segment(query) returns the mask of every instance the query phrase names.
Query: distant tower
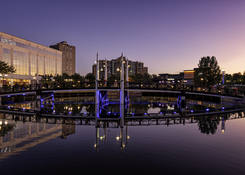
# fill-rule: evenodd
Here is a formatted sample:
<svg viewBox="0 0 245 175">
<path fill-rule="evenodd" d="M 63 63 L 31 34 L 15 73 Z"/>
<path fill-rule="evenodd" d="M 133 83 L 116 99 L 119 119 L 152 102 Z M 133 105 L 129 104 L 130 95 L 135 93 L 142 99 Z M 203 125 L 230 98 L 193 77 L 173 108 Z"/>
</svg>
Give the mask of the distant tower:
<svg viewBox="0 0 245 175">
<path fill-rule="evenodd" d="M 65 41 L 63 41 L 54 45 L 48 46 L 51 48 L 53 48 L 62 51 L 62 73 L 67 73 L 69 75 L 73 75 L 76 71 L 75 72 L 76 63 L 75 46 L 70 45 Z"/>
</svg>

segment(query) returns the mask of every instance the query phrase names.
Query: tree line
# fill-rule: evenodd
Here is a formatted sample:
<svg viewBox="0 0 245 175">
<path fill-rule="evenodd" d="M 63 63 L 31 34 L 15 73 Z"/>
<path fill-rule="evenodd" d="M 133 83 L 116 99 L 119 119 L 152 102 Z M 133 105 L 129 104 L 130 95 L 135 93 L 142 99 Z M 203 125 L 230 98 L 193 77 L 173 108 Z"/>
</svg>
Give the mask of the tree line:
<svg viewBox="0 0 245 175">
<path fill-rule="evenodd" d="M 213 57 L 208 56 L 206 57 L 202 57 L 199 61 L 196 69 L 195 67 L 194 78 L 194 82 L 192 86 L 197 87 L 207 88 L 209 89 L 214 86 L 222 85 L 222 73 L 216 57 L 212 56 Z M 63 74 L 54 76 L 50 75 L 46 75 L 42 76 L 41 83 L 44 86 L 48 88 L 52 86 L 53 87 L 69 88 L 78 87 L 95 87 L 95 76 L 91 73 L 89 73 L 84 76 L 76 73 L 73 75 L 69 75 L 65 73 Z M 148 87 L 159 88 L 162 83 L 162 79 L 159 75 L 144 73 L 146 74 L 137 74 L 129 76 L 129 80 L 131 84 L 135 84 L 139 86 Z M 243 74 L 239 72 L 240 73 L 229 74 L 225 74 L 224 79 L 224 84 L 227 85 L 241 84 L 245 84 L 245 71 Z M 4 77 L 3 75 L 6 74 L 14 73 L 16 72 L 15 68 L 0 60 L 0 74 Z M 108 78 L 107 85 L 112 86 L 120 82 L 120 75 L 113 75 Z M 175 88 L 182 87 L 182 82 L 177 81 L 170 87 Z"/>
</svg>

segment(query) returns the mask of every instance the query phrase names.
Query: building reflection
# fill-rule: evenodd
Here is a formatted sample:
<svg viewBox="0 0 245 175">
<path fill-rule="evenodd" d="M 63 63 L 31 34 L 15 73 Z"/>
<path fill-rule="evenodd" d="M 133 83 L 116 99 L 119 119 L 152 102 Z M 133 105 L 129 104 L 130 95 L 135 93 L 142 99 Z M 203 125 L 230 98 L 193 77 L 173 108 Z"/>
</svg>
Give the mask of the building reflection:
<svg viewBox="0 0 245 175">
<path fill-rule="evenodd" d="M 72 124 L 72 122 L 68 123 L 60 124 L 53 124 L 38 122 L 23 122 L 12 120 L 8 120 L 3 118 L 2 114 L 0 114 L 0 134 L 1 132 L 0 139 L 0 159 L 3 159 L 9 157 L 9 156 L 18 154 L 23 151 L 25 151 L 42 143 L 48 142 L 48 141 L 59 137 L 61 138 L 65 138 L 70 135 L 75 133 L 75 125 Z"/>
<path fill-rule="evenodd" d="M 73 120 L 68 120 L 70 121 L 64 124 L 62 124 L 62 133 L 61 138 L 66 139 L 67 137 L 68 136 L 74 134 L 75 134 L 76 125 L 75 124 Z"/>
<path fill-rule="evenodd" d="M 76 132 L 76 125 L 93 125 L 95 128 L 95 134 L 94 136 L 95 140 L 93 145 L 96 151 L 99 151 L 105 144 L 117 143 L 121 150 L 125 150 L 130 140 L 129 129 L 131 127 L 138 126 L 136 127 L 142 126 L 165 125 L 167 126 L 172 125 L 181 125 L 196 124 L 201 133 L 209 135 L 218 134 L 217 132 L 220 126 L 220 133 L 224 134 L 226 129 L 225 125 L 228 120 L 240 119 L 245 117 L 243 112 L 209 116 L 182 118 L 170 118 L 148 119 L 133 119 L 125 118 L 123 108 L 121 110 L 119 119 L 106 119 L 102 118 L 97 120 L 91 119 L 66 119 L 44 118 L 38 118 L 33 116 L 29 117 L 17 116 L 19 115 L 0 114 L 0 159 L 3 159 L 12 155 L 19 154 L 20 152 L 28 150 L 30 148 L 53 139 L 60 138 L 64 139 Z"/>
</svg>

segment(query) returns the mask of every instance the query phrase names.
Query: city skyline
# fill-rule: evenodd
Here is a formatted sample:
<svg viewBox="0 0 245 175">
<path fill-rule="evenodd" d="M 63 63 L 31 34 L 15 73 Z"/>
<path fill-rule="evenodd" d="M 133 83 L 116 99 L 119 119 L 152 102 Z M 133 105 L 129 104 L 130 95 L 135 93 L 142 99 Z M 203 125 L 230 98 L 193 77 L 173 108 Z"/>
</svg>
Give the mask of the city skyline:
<svg viewBox="0 0 245 175">
<path fill-rule="evenodd" d="M 76 70 L 78 73 L 85 74 L 91 71 L 91 67 L 96 57 L 97 50 L 101 58 L 111 59 L 120 56 L 121 52 L 130 59 L 144 62 L 149 68 L 149 73 L 173 73 L 180 72 L 186 69 L 191 69 L 197 66 L 199 59 L 204 56 L 216 56 L 220 67 L 228 73 L 242 72 L 245 71 L 245 63 L 244 65 L 245 52 L 243 48 L 243 44 L 245 40 L 245 24 L 244 20 L 245 14 L 245 2 L 238 0 L 234 3 L 227 1 L 169 1 L 112 1 L 108 0 L 100 1 L 44 1 L 38 2 L 24 1 L 25 3 L 12 0 L 12 1 L 1 2 L 5 8 L 1 10 L 0 15 L 5 17 L 9 20 L 3 20 L 0 25 L 1 31 L 13 35 L 48 46 L 64 40 L 76 47 L 76 59 L 77 63 Z M 15 9 L 15 13 L 10 12 Z"/>
</svg>

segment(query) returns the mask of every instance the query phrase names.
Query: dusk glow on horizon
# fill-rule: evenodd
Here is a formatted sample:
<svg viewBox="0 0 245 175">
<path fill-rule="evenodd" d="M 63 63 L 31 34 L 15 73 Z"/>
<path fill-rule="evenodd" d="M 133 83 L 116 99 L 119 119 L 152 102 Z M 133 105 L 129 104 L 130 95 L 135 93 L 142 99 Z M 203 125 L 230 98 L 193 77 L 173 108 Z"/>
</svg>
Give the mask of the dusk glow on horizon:
<svg viewBox="0 0 245 175">
<path fill-rule="evenodd" d="M 48 46 L 61 41 L 66 41 L 70 44 L 76 46 L 76 72 L 84 74 L 92 71 L 92 65 L 95 61 L 97 50 L 101 59 L 113 59 L 119 57 L 123 51 L 125 56 L 132 60 L 142 61 L 149 69 L 149 73 L 159 74 L 160 73 L 176 73 L 197 67 L 199 59 L 204 56 L 215 56 L 222 70 L 224 70 L 228 73 L 245 72 L 245 1 L 241 0 L 227 1 L 229 0 L 189 0 L 185 1 L 179 0 L 90 0 L 46 0 L 38 1 L 24 0 L 20 1 L 14 0 L 7 1 L 2 1 L 0 15 L 2 18 L 0 26 L 0 31 Z"/>
</svg>

